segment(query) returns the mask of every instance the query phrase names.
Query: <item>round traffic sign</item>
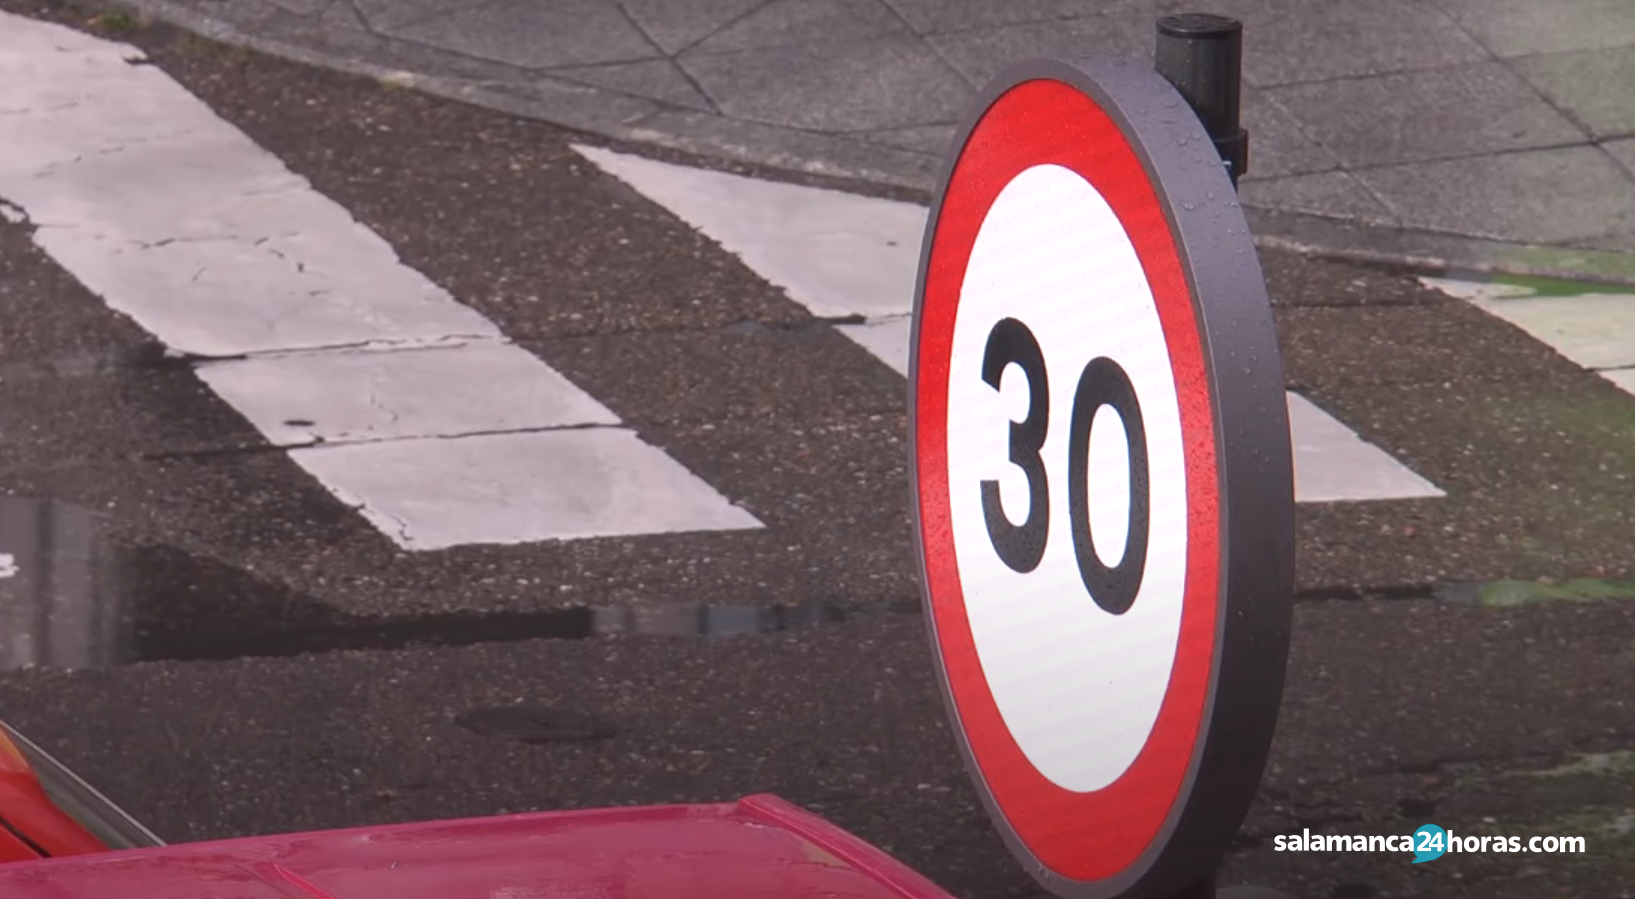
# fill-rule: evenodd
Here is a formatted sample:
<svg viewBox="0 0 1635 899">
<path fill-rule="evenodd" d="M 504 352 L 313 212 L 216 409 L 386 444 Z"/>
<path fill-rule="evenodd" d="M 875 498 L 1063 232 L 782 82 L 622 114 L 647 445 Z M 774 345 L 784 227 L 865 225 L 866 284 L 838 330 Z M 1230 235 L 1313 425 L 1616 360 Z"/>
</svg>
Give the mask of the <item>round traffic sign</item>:
<svg viewBox="0 0 1635 899">
<path fill-rule="evenodd" d="M 997 78 L 957 143 L 926 231 L 916 303 L 910 383 L 917 532 L 928 618 L 949 713 L 982 799 L 1013 852 L 1047 889 L 1077 899 L 1159 894 L 1208 878 L 1253 797 L 1275 725 L 1288 642 L 1293 555 L 1293 477 L 1282 373 L 1263 277 L 1233 186 L 1204 128 L 1173 87 L 1148 67 L 1121 60 L 1099 63 L 1033 62 Z"/>
</svg>

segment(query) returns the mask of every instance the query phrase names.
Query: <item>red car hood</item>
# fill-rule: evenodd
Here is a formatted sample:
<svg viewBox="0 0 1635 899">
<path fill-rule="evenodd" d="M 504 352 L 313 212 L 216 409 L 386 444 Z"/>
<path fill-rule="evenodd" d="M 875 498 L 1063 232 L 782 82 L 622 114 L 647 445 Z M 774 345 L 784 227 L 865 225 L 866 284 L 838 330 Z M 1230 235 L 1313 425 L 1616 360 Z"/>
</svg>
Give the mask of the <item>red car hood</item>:
<svg viewBox="0 0 1635 899">
<path fill-rule="evenodd" d="M 632 808 L 533 814 L 180 845 L 0 866 L 0 896 L 12 899 L 379 899 L 821 899 L 949 899 L 948 894 L 886 855 L 840 829 L 777 798 L 763 794 L 731 804 Z"/>
</svg>

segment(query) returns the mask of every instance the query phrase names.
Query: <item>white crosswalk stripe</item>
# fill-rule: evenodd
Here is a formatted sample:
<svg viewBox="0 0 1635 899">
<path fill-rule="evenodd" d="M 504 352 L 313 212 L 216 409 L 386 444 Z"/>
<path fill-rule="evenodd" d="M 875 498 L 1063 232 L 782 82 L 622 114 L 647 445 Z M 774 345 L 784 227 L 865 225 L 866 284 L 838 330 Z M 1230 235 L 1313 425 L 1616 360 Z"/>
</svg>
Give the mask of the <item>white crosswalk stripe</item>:
<svg viewBox="0 0 1635 899">
<path fill-rule="evenodd" d="M 863 317 L 863 323 L 840 324 L 838 329 L 903 375 L 908 369 L 911 311 L 927 209 L 911 204 L 671 164 L 582 145 L 576 148 L 582 155 L 708 235 L 817 316 L 825 318 Z M 1294 453 L 1297 499 L 1303 503 L 1441 497 L 1442 491 L 1306 399 L 1291 393 L 1288 398 Z"/>
<path fill-rule="evenodd" d="M 0 197 L 34 228 L 35 242 L 81 282 L 177 352 L 208 359 L 198 369 L 204 381 L 311 474 L 405 549 L 428 550 L 458 545 L 761 527 L 756 519 L 630 430 L 608 409 L 503 335 L 495 325 L 399 260 L 389 245 L 154 66 L 135 65 L 140 51 L 56 26 L 0 12 Z"/>
</svg>

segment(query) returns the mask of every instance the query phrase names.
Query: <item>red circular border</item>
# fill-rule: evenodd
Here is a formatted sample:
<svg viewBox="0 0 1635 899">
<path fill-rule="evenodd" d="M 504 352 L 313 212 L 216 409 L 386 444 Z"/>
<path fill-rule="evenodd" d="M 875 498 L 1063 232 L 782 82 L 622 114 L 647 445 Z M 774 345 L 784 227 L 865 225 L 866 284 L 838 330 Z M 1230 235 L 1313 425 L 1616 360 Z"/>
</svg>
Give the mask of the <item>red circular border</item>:
<svg viewBox="0 0 1635 899">
<path fill-rule="evenodd" d="M 1137 153 L 1113 119 L 1089 97 L 1064 82 L 1040 79 L 1020 83 L 995 101 L 971 131 L 943 194 L 925 271 L 917 340 L 915 442 L 922 555 L 941 661 L 960 726 L 987 790 L 1017 837 L 1039 861 L 1060 876 L 1079 882 L 1102 880 L 1128 870 L 1150 846 L 1171 813 L 1188 774 L 1200 730 L 1214 660 L 1221 560 L 1218 474 L 1211 390 L 1193 300 L 1164 208 Z M 1175 666 L 1153 730 L 1131 767 L 1114 783 L 1091 793 L 1072 793 L 1052 784 L 1032 766 L 1006 728 L 980 666 L 965 610 L 951 525 L 947 459 L 948 387 L 955 315 L 972 247 L 984 218 L 1001 190 L 1024 170 L 1047 163 L 1063 166 L 1085 178 L 1106 200 L 1131 239 L 1155 299 L 1177 386 L 1187 481 L 1187 575 Z"/>
</svg>

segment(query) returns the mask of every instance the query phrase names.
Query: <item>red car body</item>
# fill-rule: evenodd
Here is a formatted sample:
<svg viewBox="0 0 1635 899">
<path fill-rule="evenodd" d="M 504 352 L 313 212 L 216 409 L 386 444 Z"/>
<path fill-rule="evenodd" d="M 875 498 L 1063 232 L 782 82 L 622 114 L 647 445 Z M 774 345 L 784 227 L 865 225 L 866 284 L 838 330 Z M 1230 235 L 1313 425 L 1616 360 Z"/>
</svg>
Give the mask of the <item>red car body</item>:
<svg viewBox="0 0 1635 899">
<path fill-rule="evenodd" d="M 0 722 L 0 864 L 52 857 L 71 856 L 108 851 L 110 841 L 98 838 L 59 806 L 47 792 L 35 768 L 54 764 L 39 750 Z"/>
<path fill-rule="evenodd" d="M 36 773 L 51 781 L 73 776 L 14 732 L 0 728 L 0 863 L 0 897 L 7 899 L 444 899 L 951 899 L 947 893 L 881 851 L 808 812 L 770 795 L 755 795 L 733 803 L 622 808 L 526 814 L 165 846 L 80 782 L 48 790 Z M 79 800 L 59 798 L 76 790 Z M 80 812 L 69 816 L 59 802 Z M 144 848 L 112 849 L 114 843 Z"/>
</svg>

